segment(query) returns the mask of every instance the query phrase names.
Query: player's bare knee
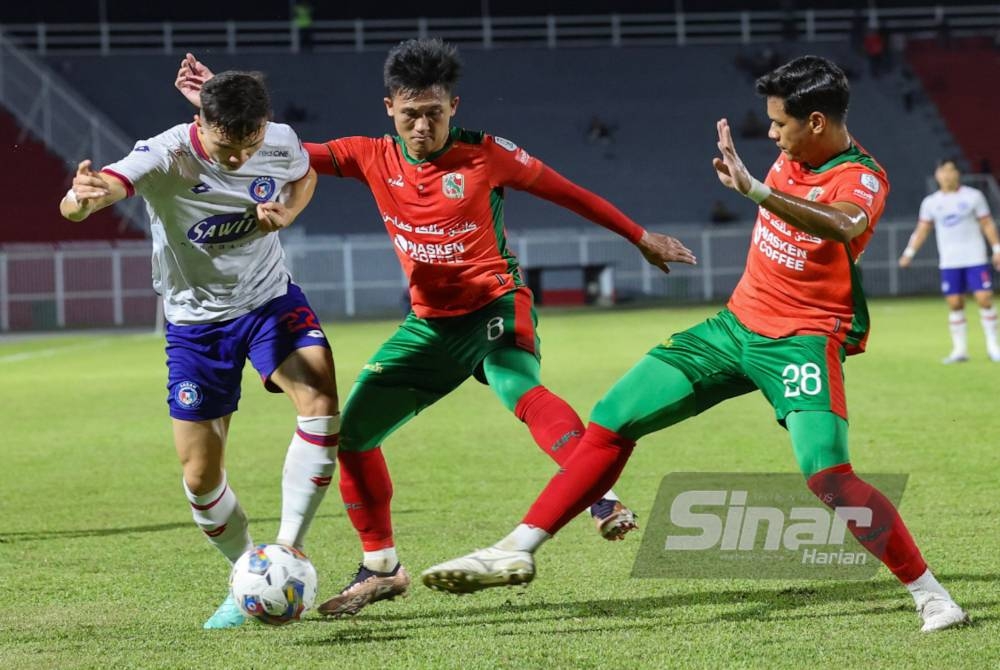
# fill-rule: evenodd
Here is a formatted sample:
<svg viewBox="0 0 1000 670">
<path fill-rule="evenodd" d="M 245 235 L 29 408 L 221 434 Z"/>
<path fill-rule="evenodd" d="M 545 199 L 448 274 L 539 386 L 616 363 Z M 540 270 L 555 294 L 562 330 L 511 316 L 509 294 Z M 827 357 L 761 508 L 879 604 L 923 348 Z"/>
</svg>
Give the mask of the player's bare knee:
<svg viewBox="0 0 1000 670">
<path fill-rule="evenodd" d="M 223 475 L 221 468 L 205 462 L 205 461 L 192 461 L 183 464 L 184 475 L 183 473 L 184 482 L 190 492 L 196 495 L 202 495 L 215 489 L 222 483 Z"/>
<path fill-rule="evenodd" d="M 339 401 L 336 389 L 330 386 L 300 386 L 290 394 L 299 416 L 331 416 L 339 413 Z"/>
</svg>

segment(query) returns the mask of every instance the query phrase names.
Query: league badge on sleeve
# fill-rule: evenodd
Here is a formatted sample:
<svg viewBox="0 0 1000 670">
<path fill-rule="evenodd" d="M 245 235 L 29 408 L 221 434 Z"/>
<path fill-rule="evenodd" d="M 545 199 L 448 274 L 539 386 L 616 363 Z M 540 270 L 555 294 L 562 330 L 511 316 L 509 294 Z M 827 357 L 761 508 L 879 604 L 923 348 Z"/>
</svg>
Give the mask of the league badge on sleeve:
<svg viewBox="0 0 1000 670">
<path fill-rule="evenodd" d="M 873 193 L 878 193 L 880 186 L 878 179 L 871 173 L 865 172 L 861 174 L 860 179 L 862 185 Z"/>
<path fill-rule="evenodd" d="M 516 144 L 509 140 L 505 138 L 497 136 L 493 136 L 494 143 L 508 151 L 514 152 L 518 148 Z"/>
<path fill-rule="evenodd" d="M 271 176 L 262 176 L 254 179 L 249 186 L 249 193 L 253 200 L 259 203 L 267 202 L 274 195 L 276 188 L 276 182 Z"/>
</svg>

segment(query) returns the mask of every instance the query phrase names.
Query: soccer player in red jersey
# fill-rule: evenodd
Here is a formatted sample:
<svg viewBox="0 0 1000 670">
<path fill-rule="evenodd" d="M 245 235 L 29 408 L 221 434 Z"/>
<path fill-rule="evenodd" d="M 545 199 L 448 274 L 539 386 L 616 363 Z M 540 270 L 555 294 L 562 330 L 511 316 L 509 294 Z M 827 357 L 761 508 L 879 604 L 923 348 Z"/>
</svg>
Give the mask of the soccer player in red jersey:
<svg viewBox="0 0 1000 670">
<path fill-rule="evenodd" d="M 646 231 L 607 201 L 569 181 L 509 140 L 450 126 L 460 101 L 454 90 L 461 71 L 456 49 L 435 39 L 407 40 L 391 50 L 385 63 L 386 110 L 398 134 L 379 138 L 348 137 L 305 146 L 318 173 L 357 179 L 368 185 L 409 283 L 412 312 L 365 365 L 344 406 L 338 456 L 341 469 L 340 489 L 349 516 L 362 541 L 364 556 L 355 578 L 341 593 L 318 607 L 325 615 L 355 614 L 369 603 L 403 594 L 411 581 L 397 558 L 390 517 L 391 483 L 380 446 L 392 432 L 472 376 L 489 385 L 504 405 L 526 424 L 537 445 L 563 466 L 583 435 L 584 425 L 572 407 L 541 384 L 539 342 L 532 296 L 506 240 L 503 208 L 505 187 L 516 188 L 561 205 L 633 242 L 648 262 L 668 272 L 670 262 L 695 263 L 694 255 L 675 238 Z M 600 534 L 609 540 L 620 539 L 636 525 L 634 516 L 609 489 L 588 502 Z M 175 85 L 196 105 L 199 86 L 212 74 L 189 54 L 182 63 Z"/>
<path fill-rule="evenodd" d="M 762 184 L 751 176 L 737 154 L 726 119 L 717 122 L 719 157 L 713 163 L 721 182 L 759 204 L 745 271 L 726 308 L 714 317 L 672 337 L 653 349 L 616 384 L 595 407 L 583 440 L 527 513 L 521 525 L 494 546 L 432 567 L 422 574 L 426 586 L 458 593 L 531 581 L 534 575 L 533 552 L 616 481 L 639 438 L 695 415 L 724 400 L 759 389 L 774 408 L 777 419 L 790 433 L 794 455 L 811 491 L 830 507 L 864 507 L 872 510 L 872 524 L 861 528 L 852 520 L 847 527 L 911 591 L 926 632 L 967 623 L 967 615 L 935 579 L 894 506 L 879 491 L 854 474 L 847 452 L 847 416 L 842 365 L 844 356 L 863 352 L 868 333 L 868 313 L 856 265 L 883 210 L 889 185 L 883 168 L 854 141 L 845 126 L 850 87 L 844 74 L 832 61 L 805 55 L 758 79 L 757 92 L 766 98 L 771 125 L 769 135 L 782 151 Z"/>
</svg>

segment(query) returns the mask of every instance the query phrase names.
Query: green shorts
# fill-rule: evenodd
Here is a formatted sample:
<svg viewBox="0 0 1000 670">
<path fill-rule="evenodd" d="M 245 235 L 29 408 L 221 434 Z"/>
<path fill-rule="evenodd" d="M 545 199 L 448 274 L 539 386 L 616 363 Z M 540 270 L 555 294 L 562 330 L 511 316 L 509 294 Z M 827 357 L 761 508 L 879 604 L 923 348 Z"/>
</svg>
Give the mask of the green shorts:
<svg viewBox="0 0 1000 670">
<path fill-rule="evenodd" d="M 375 353 L 364 367 L 356 382 L 396 387 L 414 388 L 441 396 L 450 392 L 473 374 L 483 384 L 482 361 L 493 351 L 509 347 L 517 347 L 526 350 L 540 360 L 540 341 L 536 333 L 537 318 L 530 289 L 519 287 L 475 311 L 461 316 L 421 319 L 411 312 L 397 330 Z"/>
<path fill-rule="evenodd" d="M 741 324 L 731 311 L 724 309 L 717 315 L 685 331 L 676 334 L 647 353 L 678 369 L 688 378 L 695 390 L 696 412 L 701 412 L 724 400 L 759 389 L 775 409 L 776 418 L 782 423 L 788 414 L 795 411 L 829 411 L 847 420 L 847 414 L 842 363 L 845 355 L 841 343 L 830 337 L 819 335 L 804 335 L 773 339 L 754 333 Z"/>
</svg>

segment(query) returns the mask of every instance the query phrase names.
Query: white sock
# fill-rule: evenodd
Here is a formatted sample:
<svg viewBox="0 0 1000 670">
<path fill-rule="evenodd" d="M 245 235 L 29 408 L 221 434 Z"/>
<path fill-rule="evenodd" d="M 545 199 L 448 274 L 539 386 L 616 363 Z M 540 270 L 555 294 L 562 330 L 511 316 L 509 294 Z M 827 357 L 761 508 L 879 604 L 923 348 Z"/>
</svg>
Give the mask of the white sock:
<svg viewBox="0 0 1000 670">
<path fill-rule="evenodd" d="M 399 564 L 397 553 L 395 547 L 389 547 L 374 551 L 363 551 L 363 565 L 370 570 L 377 572 L 391 572 Z"/>
<path fill-rule="evenodd" d="M 604 500 L 620 501 L 620 499 L 614 491 L 609 489 L 602 497 L 601 499 Z"/>
<path fill-rule="evenodd" d="M 988 351 L 992 354 L 1000 351 L 1000 344 L 998 344 L 997 335 L 998 319 L 996 306 L 986 309 L 980 308 L 980 317 L 986 340 Z"/>
<path fill-rule="evenodd" d="M 494 545 L 495 548 L 510 551 L 525 551 L 533 553 L 546 541 L 552 537 L 549 533 L 539 528 L 522 523 L 517 526 L 513 532 Z"/>
<path fill-rule="evenodd" d="M 928 568 L 921 576 L 912 582 L 906 584 L 906 588 L 910 591 L 918 607 L 932 595 L 939 595 L 951 601 L 951 597 L 947 590 L 938 582 Z"/>
<path fill-rule="evenodd" d="M 248 530 L 248 520 L 235 494 L 229 486 L 225 472 L 223 472 L 223 479 L 221 484 L 210 492 L 200 495 L 193 494 L 182 479 L 186 496 L 191 506 L 194 520 L 205 534 L 209 542 L 214 546 L 232 563 L 253 546 Z"/>
<path fill-rule="evenodd" d="M 964 313 L 964 310 L 952 310 L 949 314 L 949 327 L 953 343 L 952 354 L 964 356 L 967 355 L 967 325 Z"/>
<path fill-rule="evenodd" d="M 291 545 L 301 549 L 311 522 L 330 485 L 335 468 L 340 424 L 340 414 L 330 416 L 308 417 L 297 416 L 297 429 L 288 448 L 284 465 L 282 481 L 282 503 L 281 522 L 278 533 L 278 542 Z"/>
</svg>

